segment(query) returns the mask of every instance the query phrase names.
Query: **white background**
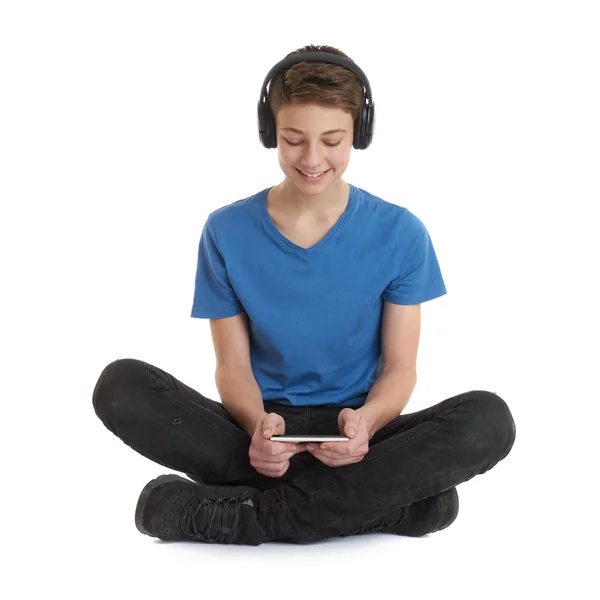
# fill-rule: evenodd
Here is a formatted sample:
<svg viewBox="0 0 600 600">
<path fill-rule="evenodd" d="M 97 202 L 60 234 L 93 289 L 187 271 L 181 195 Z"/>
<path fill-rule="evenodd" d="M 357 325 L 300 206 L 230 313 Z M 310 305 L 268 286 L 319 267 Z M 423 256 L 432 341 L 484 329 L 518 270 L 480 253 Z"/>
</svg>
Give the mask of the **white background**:
<svg viewBox="0 0 600 600">
<path fill-rule="evenodd" d="M 600 199 L 600 21 L 597 3 L 576 1 L 239 3 L 105 1 L 101 2 L 3 2 L 0 9 L 0 166 L 2 287 L 3 535 L 6 598 L 31 598 L 35 593 L 67 598 L 233 597 L 300 596 L 458 598 L 599 597 L 592 555 L 597 555 L 598 393 L 598 203 Z M 345 180 L 412 211 L 427 224 L 449 293 L 424 305 L 417 388 L 405 412 L 413 412 L 470 389 L 489 389 L 508 401 L 518 428 L 513 452 L 493 469 L 459 486 L 460 514 L 450 529 L 419 539 L 379 534 L 331 540 L 307 547 L 273 543 L 255 547 L 163 542 L 139 534 L 132 520 L 138 495 L 148 480 L 169 471 L 133 451 L 105 428 L 92 410 L 92 390 L 103 367 L 118 357 L 136 357 L 157 365 L 207 396 L 217 400 L 209 322 L 190 318 L 199 235 L 209 212 L 282 181 L 276 153 L 259 145 L 255 112 L 261 84 L 268 70 L 289 52 L 310 43 L 331 45 L 344 51 L 367 73 L 378 117 L 372 147 L 353 152 Z"/>
</svg>

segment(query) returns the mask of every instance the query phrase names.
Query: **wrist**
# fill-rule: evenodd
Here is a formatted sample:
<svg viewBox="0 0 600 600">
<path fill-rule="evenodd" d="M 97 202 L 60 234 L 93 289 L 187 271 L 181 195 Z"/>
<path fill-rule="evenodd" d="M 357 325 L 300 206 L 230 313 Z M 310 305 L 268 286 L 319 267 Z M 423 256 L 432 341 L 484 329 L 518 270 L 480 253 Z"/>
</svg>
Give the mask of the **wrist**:
<svg viewBox="0 0 600 600">
<path fill-rule="evenodd" d="M 365 424 L 368 434 L 370 440 L 376 431 L 375 426 L 375 422 L 373 416 L 366 406 L 364 405 L 355 411 L 359 414 L 361 421 Z"/>
<path fill-rule="evenodd" d="M 263 421 L 267 414 L 265 410 L 256 414 L 251 421 L 246 429 L 247 432 L 250 437 L 253 437 L 256 431 Z"/>
</svg>

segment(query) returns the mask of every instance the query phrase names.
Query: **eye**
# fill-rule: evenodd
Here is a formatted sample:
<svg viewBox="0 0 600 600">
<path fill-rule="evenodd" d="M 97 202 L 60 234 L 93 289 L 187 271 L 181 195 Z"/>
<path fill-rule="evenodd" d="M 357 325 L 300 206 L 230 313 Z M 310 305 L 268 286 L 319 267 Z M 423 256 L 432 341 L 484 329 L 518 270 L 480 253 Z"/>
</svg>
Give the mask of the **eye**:
<svg viewBox="0 0 600 600">
<path fill-rule="evenodd" d="M 285 138 L 283 138 L 289 146 L 297 146 L 301 144 L 302 142 L 293 143 L 288 140 Z M 340 141 L 334 144 L 324 142 L 327 146 L 332 147 L 339 146 L 341 143 L 341 139 Z"/>
</svg>

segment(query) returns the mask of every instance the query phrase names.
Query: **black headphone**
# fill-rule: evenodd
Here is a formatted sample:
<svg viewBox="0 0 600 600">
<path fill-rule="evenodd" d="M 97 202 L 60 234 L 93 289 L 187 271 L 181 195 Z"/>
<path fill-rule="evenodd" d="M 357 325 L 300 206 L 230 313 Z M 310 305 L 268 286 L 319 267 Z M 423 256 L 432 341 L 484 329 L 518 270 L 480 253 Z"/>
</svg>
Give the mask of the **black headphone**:
<svg viewBox="0 0 600 600">
<path fill-rule="evenodd" d="M 267 86 L 275 74 L 280 71 L 285 70 L 292 65 L 302 61 L 315 62 L 323 62 L 340 65 L 355 73 L 359 78 L 365 89 L 365 100 L 355 121 L 354 128 L 353 147 L 358 150 L 367 148 L 372 140 L 375 121 L 375 111 L 369 82 L 364 72 L 352 61 L 342 56 L 327 52 L 307 52 L 287 57 L 276 64 L 269 72 L 264 80 L 258 105 L 258 122 L 260 142 L 267 148 L 277 148 L 277 142 L 275 121 L 270 107 L 267 101 Z"/>
</svg>

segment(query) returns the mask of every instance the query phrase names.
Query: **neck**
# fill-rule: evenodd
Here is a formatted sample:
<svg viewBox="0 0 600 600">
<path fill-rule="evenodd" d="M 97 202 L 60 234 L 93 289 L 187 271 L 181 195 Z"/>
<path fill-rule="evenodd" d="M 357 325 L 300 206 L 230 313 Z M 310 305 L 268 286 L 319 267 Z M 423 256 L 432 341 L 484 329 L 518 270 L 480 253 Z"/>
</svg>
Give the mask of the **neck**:
<svg viewBox="0 0 600 600">
<path fill-rule="evenodd" d="M 319 193 L 306 194 L 287 178 L 283 182 L 273 188 L 271 192 L 275 205 L 281 210 L 295 216 L 326 216 L 344 209 L 348 201 L 350 190 L 349 185 L 341 178 Z"/>
</svg>

